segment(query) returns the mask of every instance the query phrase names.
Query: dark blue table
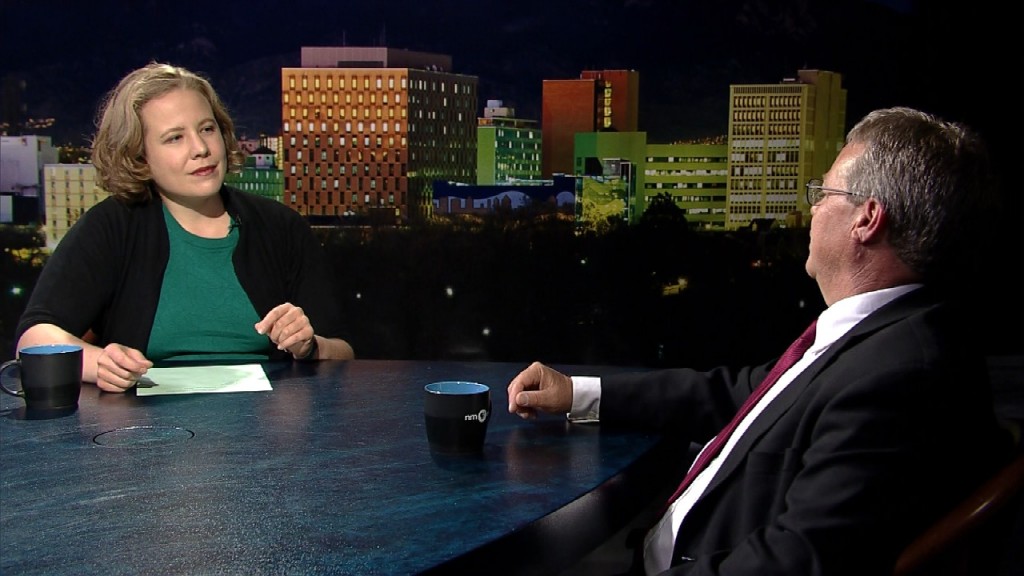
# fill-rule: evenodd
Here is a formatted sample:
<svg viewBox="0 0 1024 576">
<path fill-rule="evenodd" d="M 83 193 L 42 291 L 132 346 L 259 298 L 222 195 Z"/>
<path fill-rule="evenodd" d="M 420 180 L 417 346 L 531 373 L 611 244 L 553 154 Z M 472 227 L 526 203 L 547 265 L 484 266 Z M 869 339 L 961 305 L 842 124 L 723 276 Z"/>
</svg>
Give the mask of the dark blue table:
<svg viewBox="0 0 1024 576">
<path fill-rule="evenodd" d="M 146 397 L 103 393 L 85 384 L 78 411 L 58 418 L 40 418 L 25 411 L 21 400 L 5 395 L 0 400 L 0 573 L 6 576 L 29 574 L 412 574 L 417 573 L 550 574 L 566 568 L 620 528 L 656 494 L 678 479 L 678 447 L 654 434 L 569 424 L 558 415 L 527 422 L 507 413 L 506 386 L 522 364 L 360 360 L 347 362 L 265 364 L 274 391 Z M 476 380 L 492 386 L 494 409 L 483 454 L 475 457 L 432 456 L 425 439 L 421 394 L 424 383 L 447 379 Z M 562 367 L 574 374 L 608 374 L 615 368 Z"/>
</svg>

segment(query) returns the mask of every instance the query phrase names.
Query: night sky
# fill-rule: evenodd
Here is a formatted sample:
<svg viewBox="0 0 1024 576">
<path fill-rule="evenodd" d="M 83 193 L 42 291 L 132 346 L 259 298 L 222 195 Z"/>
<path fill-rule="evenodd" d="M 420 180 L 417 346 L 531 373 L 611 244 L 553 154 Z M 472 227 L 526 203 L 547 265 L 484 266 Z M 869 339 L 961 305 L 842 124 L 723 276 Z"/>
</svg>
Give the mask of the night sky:
<svg viewBox="0 0 1024 576">
<path fill-rule="evenodd" d="M 508 0 L 421 1 L 280 0 L 203 2 L 150 0 L 78 2 L 58 0 L 0 0 L 0 77 L 13 76 L 26 82 L 24 98 L 30 116 L 57 118 L 51 133 L 59 144 L 87 138 L 99 96 L 129 70 L 154 59 L 185 65 L 209 76 L 235 114 L 240 131 L 254 134 L 279 130 L 279 68 L 298 65 L 302 45 L 376 45 L 452 54 L 455 72 L 479 76 L 481 99 L 502 99 L 516 107 L 520 116 L 539 119 L 542 79 L 575 78 L 582 69 L 632 69 L 640 71 L 641 128 L 653 142 L 719 135 L 726 131 L 728 85 L 743 83 L 775 83 L 804 67 L 839 71 L 849 92 L 848 115 L 851 123 L 870 109 L 897 104 L 911 105 L 974 124 L 1000 138 L 1008 122 L 997 106 L 986 105 L 993 82 L 1021 81 L 1024 51 L 1005 47 L 1021 34 L 1021 2 L 960 2 L 945 7 L 909 0 L 703 0 Z M 1019 118 L 1011 121 L 1015 141 L 1022 130 Z"/>
</svg>

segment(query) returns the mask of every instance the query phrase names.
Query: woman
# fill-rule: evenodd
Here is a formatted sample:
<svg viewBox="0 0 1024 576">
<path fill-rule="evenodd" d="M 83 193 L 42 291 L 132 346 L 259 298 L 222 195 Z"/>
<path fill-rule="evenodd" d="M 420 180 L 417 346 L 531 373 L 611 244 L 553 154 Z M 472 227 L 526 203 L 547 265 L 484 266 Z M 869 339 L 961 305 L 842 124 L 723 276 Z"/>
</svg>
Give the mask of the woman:
<svg viewBox="0 0 1024 576">
<path fill-rule="evenodd" d="M 84 346 L 83 379 L 106 391 L 122 392 L 132 387 L 155 361 L 275 359 L 352 359 L 355 353 L 343 336 L 339 311 L 335 303 L 331 272 L 322 249 L 302 216 L 282 204 L 223 185 L 226 173 L 243 165 L 231 118 L 208 80 L 180 67 L 153 63 L 129 73 L 107 96 L 101 108 L 92 156 L 99 184 L 112 196 L 88 210 L 66 235 L 47 262 L 17 327 L 18 348 L 43 343 L 75 343 Z"/>
</svg>

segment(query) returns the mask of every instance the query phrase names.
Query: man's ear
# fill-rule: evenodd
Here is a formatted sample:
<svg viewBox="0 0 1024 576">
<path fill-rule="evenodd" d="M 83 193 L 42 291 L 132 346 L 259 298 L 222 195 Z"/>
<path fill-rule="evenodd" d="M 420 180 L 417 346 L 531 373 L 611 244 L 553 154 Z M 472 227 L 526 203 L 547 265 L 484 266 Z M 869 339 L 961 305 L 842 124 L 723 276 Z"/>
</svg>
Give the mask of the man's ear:
<svg viewBox="0 0 1024 576">
<path fill-rule="evenodd" d="M 858 214 L 853 223 L 853 230 L 854 236 L 861 244 L 869 244 L 881 241 L 884 236 L 887 223 L 887 216 L 883 206 L 877 199 L 869 197 L 858 208 Z"/>
</svg>

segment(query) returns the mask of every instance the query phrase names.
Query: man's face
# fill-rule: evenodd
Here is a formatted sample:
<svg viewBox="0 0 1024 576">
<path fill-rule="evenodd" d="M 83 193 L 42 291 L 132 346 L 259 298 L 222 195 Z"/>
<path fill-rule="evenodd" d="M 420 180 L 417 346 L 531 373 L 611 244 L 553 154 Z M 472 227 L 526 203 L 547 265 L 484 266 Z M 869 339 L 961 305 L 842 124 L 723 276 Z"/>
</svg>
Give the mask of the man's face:
<svg viewBox="0 0 1024 576">
<path fill-rule="evenodd" d="M 838 294 L 849 282 L 848 275 L 852 273 L 856 265 L 852 255 L 855 244 L 852 231 L 858 208 L 845 193 L 827 192 L 825 196 L 811 208 L 810 241 L 808 257 L 804 269 L 818 284 L 827 303 L 831 304 L 829 294 Z M 823 187 L 839 190 L 847 190 L 847 173 L 853 161 L 863 153 L 864 147 L 861 143 L 843 147 L 829 171 L 823 177 Z"/>
</svg>

